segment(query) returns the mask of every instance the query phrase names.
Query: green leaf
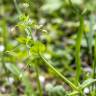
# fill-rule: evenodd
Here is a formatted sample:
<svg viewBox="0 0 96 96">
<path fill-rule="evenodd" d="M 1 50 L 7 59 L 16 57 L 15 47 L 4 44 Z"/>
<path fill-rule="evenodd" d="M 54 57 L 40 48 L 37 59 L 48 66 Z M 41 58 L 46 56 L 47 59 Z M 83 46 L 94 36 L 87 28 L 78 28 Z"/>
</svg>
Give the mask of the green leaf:
<svg viewBox="0 0 96 96">
<path fill-rule="evenodd" d="M 27 41 L 25 37 L 21 37 L 17 38 L 17 40 L 19 43 L 26 44 L 26 40 Z"/>
<path fill-rule="evenodd" d="M 22 72 L 20 70 L 15 64 L 6 63 L 5 67 L 6 65 L 6 67 L 11 73 L 19 78 L 21 78 L 22 81 L 25 86 L 25 94 L 28 96 L 35 96 L 35 94 L 33 90 L 32 91 L 32 86 L 28 78 L 26 77 L 28 76 L 24 76 L 26 75 Z"/>
<path fill-rule="evenodd" d="M 96 79 L 94 79 L 90 78 L 90 79 L 84 81 L 80 86 L 81 89 L 83 89 L 88 86 L 95 82 L 96 82 Z"/>
<path fill-rule="evenodd" d="M 53 12 L 57 10 L 61 7 L 63 3 L 62 4 L 61 0 L 46 0 L 46 3 L 42 6 L 42 10 L 46 12 L 49 12 L 47 11 L 52 12 Z"/>
<path fill-rule="evenodd" d="M 42 43 L 38 41 L 36 43 L 35 41 L 33 48 L 32 46 L 30 50 L 31 52 L 32 53 L 36 53 L 34 54 L 40 53 L 44 53 L 45 51 L 45 45 Z"/>
<path fill-rule="evenodd" d="M 28 21 L 29 20 L 29 16 L 24 15 L 26 14 L 21 14 L 19 18 L 20 21 Z"/>
<path fill-rule="evenodd" d="M 18 77 L 20 76 L 21 72 L 19 68 L 14 64 L 8 63 L 5 64 L 5 65 L 8 70 L 13 74 Z"/>
<path fill-rule="evenodd" d="M 81 71 L 81 64 L 80 53 L 81 45 L 82 37 L 84 29 L 84 17 L 82 16 L 80 16 L 80 23 L 79 30 L 77 34 L 76 43 L 76 49 L 75 58 L 77 67 L 76 68 L 76 77 L 77 85 L 80 79 Z"/>
<path fill-rule="evenodd" d="M 58 85 L 54 87 L 53 85 L 49 84 L 47 84 L 46 87 L 46 91 L 47 91 L 49 95 L 47 96 L 68 96 L 64 88 L 60 85 Z"/>
<path fill-rule="evenodd" d="M 32 47 L 34 43 L 34 42 L 31 38 L 27 37 L 28 38 L 23 37 L 19 37 L 18 39 L 17 37 L 17 40 L 19 43 L 29 45 L 27 46 Z"/>
</svg>

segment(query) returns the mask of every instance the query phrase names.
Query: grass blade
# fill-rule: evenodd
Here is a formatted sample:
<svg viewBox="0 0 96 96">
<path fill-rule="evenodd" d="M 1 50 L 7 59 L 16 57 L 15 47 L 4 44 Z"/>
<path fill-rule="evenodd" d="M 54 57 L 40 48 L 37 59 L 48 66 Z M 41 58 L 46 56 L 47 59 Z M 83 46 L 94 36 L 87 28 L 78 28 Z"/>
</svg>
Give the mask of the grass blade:
<svg viewBox="0 0 96 96">
<path fill-rule="evenodd" d="M 95 37 L 94 50 L 94 56 L 93 69 L 93 78 L 96 79 L 96 35 L 95 33 Z M 93 88 L 95 87 L 95 92 L 96 90 L 96 83 L 94 83 Z"/>
<path fill-rule="evenodd" d="M 81 66 L 80 53 L 81 42 L 84 28 L 84 20 L 83 16 L 80 16 L 80 23 L 79 32 L 77 33 L 76 44 L 76 52 L 75 56 L 76 64 L 77 65 L 76 69 L 77 73 L 76 71 L 76 75 L 77 85 L 78 83 L 80 78 L 81 72 Z"/>
</svg>

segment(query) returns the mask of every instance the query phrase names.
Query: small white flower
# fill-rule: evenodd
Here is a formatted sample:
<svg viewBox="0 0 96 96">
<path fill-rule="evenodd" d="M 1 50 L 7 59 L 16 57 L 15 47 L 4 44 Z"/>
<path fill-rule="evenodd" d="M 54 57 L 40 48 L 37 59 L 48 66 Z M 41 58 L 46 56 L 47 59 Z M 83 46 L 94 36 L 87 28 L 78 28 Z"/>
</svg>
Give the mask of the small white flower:
<svg viewBox="0 0 96 96">
<path fill-rule="evenodd" d="M 44 76 L 39 76 L 39 79 L 42 84 L 43 82 L 44 84 L 45 80 Z"/>
<path fill-rule="evenodd" d="M 5 49 L 3 45 L 0 45 L 0 52 L 4 51 L 4 49 Z"/>
<path fill-rule="evenodd" d="M 9 84 L 13 84 L 14 80 L 12 77 L 10 77 L 8 78 Z"/>
<path fill-rule="evenodd" d="M 85 88 L 84 90 L 84 94 L 89 94 L 90 91 L 89 88 Z"/>
</svg>

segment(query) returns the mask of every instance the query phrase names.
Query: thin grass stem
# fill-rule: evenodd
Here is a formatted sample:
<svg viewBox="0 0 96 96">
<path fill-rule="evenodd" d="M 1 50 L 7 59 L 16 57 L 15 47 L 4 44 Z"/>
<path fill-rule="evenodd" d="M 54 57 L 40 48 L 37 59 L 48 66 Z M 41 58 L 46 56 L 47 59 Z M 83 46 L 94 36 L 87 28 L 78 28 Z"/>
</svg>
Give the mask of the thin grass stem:
<svg viewBox="0 0 96 96">
<path fill-rule="evenodd" d="M 84 29 L 84 20 L 83 16 L 80 16 L 80 25 L 79 30 L 77 34 L 76 43 L 76 52 L 75 56 L 76 64 L 76 77 L 77 85 L 80 80 L 81 70 L 81 63 L 80 54 L 80 50 L 82 38 L 83 33 Z"/>
</svg>

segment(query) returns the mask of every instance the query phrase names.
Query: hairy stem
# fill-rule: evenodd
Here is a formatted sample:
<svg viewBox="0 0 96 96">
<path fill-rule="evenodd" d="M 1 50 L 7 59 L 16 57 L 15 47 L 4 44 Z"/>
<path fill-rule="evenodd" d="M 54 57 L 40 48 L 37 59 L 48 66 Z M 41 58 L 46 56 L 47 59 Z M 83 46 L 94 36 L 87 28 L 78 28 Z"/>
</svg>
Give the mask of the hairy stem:
<svg viewBox="0 0 96 96">
<path fill-rule="evenodd" d="M 76 86 L 65 77 L 58 71 L 50 64 L 49 63 L 41 54 L 39 54 L 42 61 L 45 62 L 46 65 L 51 69 L 60 77 L 65 81 L 63 82 L 65 82 L 74 89 L 77 90 L 78 90 L 78 87 Z"/>
</svg>

